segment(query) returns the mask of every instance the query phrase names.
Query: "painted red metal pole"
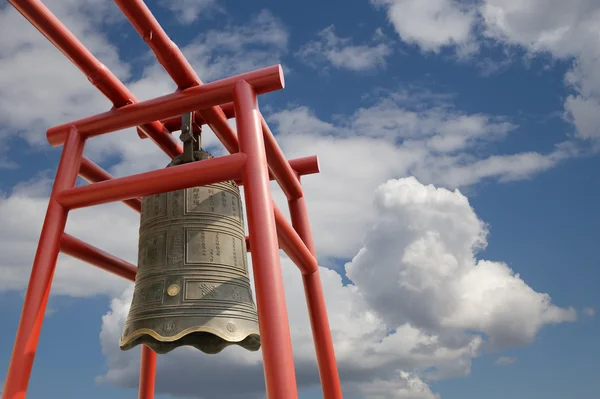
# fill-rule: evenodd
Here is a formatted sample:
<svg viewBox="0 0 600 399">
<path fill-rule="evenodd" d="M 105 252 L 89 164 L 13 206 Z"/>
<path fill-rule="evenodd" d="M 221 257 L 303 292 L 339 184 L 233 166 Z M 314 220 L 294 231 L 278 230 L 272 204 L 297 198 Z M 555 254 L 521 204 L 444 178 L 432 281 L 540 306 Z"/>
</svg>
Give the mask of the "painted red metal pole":
<svg viewBox="0 0 600 399">
<path fill-rule="evenodd" d="M 28 385 L 49 295 L 52 281 L 60 248 L 60 240 L 64 230 L 68 214 L 68 210 L 59 204 L 56 198 L 60 192 L 75 185 L 85 142 L 76 130 L 72 129 L 69 134 L 60 159 L 56 176 L 39 241 L 24 302 L 23 309 L 5 382 L 2 399 L 25 399 Z"/>
<path fill-rule="evenodd" d="M 85 74 L 89 81 L 101 91 L 113 104 L 116 108 L 139 102 L 136 98 L 114 74 L 104 65 L 95 58 L 91 53 L 40 0 L 8 0 L 14 7 L 76 66 Z M 172 158 L 182 153 L 182 145 L 157 121 L 140 126 L 140 130 L 150 137 L 164 152 Z"/>
<path fill-rule="evenodd" d="M 91 183 L 95 183 L 103 181 L 111 180 L 115 178 L 95 163 L 84 156 L 82 159 L 81 166 L 79 172 L 79 176 Z M 141 198 L 133 198 L 127 200 L 121 201 L 125 204 L 137 212 L 141 213 Z"/>
<path fill-rule="evenodd" d="M 143 1 L 139 0 L 114 0 L 139 34 L 152 50 L 163 67 L 176 83 L 181 91 L 193 86 L 202 85 L 202 82 L 180 50 L 171 40 Z M 227 123 L 227 119 L 222 109 L 218 105 L 210 108 L 198 111 L 203 120 L 207 123 L 229 152 L 234 153 L 238 152 L 237 138 L 235 133 Z"/>
<path fill-rule="evenodd" d="M 57 201 L 63 206 L 69 209 L 73 209 L 113 202 L 183 189 L 195 186 L 201 186 L 229 180 L 239 179 L 246 160 L 246 155 L 240 153 L 176 166 L 96 183 L 88 185 L 65 190 L 57 195 Z"/>
<path fill-rule="evenodd" d="M 97 267 L 108 272 L 131 281 L 135 281 L 137 269 L 134 265 L 99 249 L 66 233 L 63 233 L 60 244 L 60 248 L 61 252 L 70 256 Z"/>
<path fill-rule="evenodd" d="M 47 137 L 50 144 L 54 146 L 62 144 L 70 127 L 74 125 L 85 138 L 120 130 L 138 125 L 154 118 L 160 119 L 174 115 L 190 112 L 198 108 L 206 108 L 216 104 L 228 102 L 232 100 L 233 87 L 236 82 L 242 80 L 247 81 L 259 94 L 283 89 L 285 84 L 280 64 L 202 85 L 194 87 L 103 113 L 54 127 L 47 131 Z"/>
<path fill-rule="evenodd" d="M 138 397 L 138 399 L 154 399 L 155 387 L 156 364 L 157 356 L 150 348 L 143 344 L 141 350 L 140 375 Z"/>
<path fill-rule="evenodd" d="M 154 53 L 158 61 L 175 82 L 180 90 L 203 84 L 194 70 L 181 51 L 165 32 L 145 3 L 141 0 L 114 0 L 127 18 Z M 259 115 L 265 137 L 266 152 L 270 171 L 279 183 L 289 200 L 303 195 L 297 178 L 287 160 L 283 155 L 262 115 Z M 227 123 L 227 118 L 235 116 L 235 110 L 231 116 L 231 106 L 227 104 L 220 108 L 216 107 L 198 110 L 198 113 L 204 122 L 208 124 L 230 153 L 237 152 L 238 143 L 236 135 Z M 261 94 L 255 84 L 244 78 L 249 83 L 253 86 L 257 94 Z"/>
<path fill-rule="evenodd" d="M 319 271 L 318 267 L 314 273 L 302 275 L 304 287 L 318 363 L 320 377 L 324 399 L 342 399 L 342 392 L 327 312 L 326 305 Z M 305 198 L 302 197 L 288 202 L 293 226 L 312 254 L 316 259 L 316 254 L 309 221 Z"/>
<path fill-rule="evenodd" d="M 279 245 L 300 270 L 303 275 L 311 274 L 318 270 L 318 263 L 316 259 L 307 247 L 299 235 L 289 222 L 286 219 L 282 212 L 278 209 L 274 208 L 274 218 L 276 222 L 278 239 Z"/>
<path fill-rule="evenodd" d="M 317 156 L 311 156 L 289 160 L 289 163 L 293 170 L 296 175 L 301 176 L 311 174 L 319 173 L 319 162 Z M 275 180 L 274 174 L 269 173 L 269 180 Z M 236 180 L 237 185 L 243 185 L 243 182 L 240 180 Z"/>
<path fill-rule="evenodd" d="M 264 118 L 260 114 L 261 127 L 264 138 L 266 155 L 269 163 L 270 169 L 272 173 L 280 185 L 288 200 L 302 197 L 303 194 L 301 185 L 297 176 L 290 164 L 284 155 L 267 124 Z"/>
<path fill-rule="evenodd" d="M 270 194 L 267 162 L 260 122 L 260 115 L 254 90 L 248 83 L 239 80 L 234 89 L 234 100 L 236 115 L 236 123 L 240 141 L 240 150 L 248 156 L 243 172 L 248 225 L 252 247 L 253 269 L 262 346 L 262 351 L 266 385 L 267 399 L 294 399 L 298 397 L 288 317 L 285 300 L 283 281 L 279 256 L 277 236 L 273 210 L 273 202 Z"/>
<path fill-rule="evenodd" d="M 78 175 L 90 183 L 95 183 L 115 179 L 112 175 L 103 169 L 98 165 L 84 156 L 82 158 L 81 167 Z M 290 160 L 289 163 L 296 174 L 300 176 L 319 173 L 320 171 L 318 157 L 316 156 L 310 156 Z M 141 212 L 141 198 L 135 198 L 133 199 L 121 201 L 137 212 Z M 240 186 L 244 184 L 241 179 L 236 179 L 235 182 Z M 270 180 L 276 179 L 270 174 Z"/>
<path fill-rule="evenodd" d="M 317 155 L 293 159 L 289 161 L 290 165 L 299 176 L 320 173 L 320 166 L 319 161 Z"/>
</svg>

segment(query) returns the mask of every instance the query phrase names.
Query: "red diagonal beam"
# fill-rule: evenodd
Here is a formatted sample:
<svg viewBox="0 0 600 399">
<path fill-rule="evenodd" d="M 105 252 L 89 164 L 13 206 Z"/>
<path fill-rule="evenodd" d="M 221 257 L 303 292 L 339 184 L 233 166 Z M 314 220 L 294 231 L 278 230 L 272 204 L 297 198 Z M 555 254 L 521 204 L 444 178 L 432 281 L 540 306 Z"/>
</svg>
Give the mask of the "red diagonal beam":
<svg viewBox="0 0 600 399">
<path fill-rule="evenodd" d="M 111 273 L 135 282 L 137 268 L 132 264 L 99 249 L 91 245 L 68 234 L 63 233 L 60 243 L 60 248 L 61 252 Z"/>
<path fill-rule="evenodd" d="M 192 111 L 197 108 L 204 108 L 232 101 L 233 87 L 237 81 L 243 80 L 252 86 L 257 93 L 261 94 L 282 89 L 285 85 L 281 65 L 275 65 L 224 79 L 200 86 L 193 87 L 149 100 L 130 105 L 86 118 L 56 126 L 47 131 L 47 139 L 53 146 L 62 145 L 71 127 L 75 126 L 82 136 L 86 138 L 120 130 L 143 123 L 155 117 L 159 119 Z"/>
<path fill-rule="evenodd" d="M 116 76 L 89 51 L 40 0 L 8 0 L 12 5 L 34 26 L 65 55 L 68 59 L 82 71 L 91 83 L 95 86 L 113 103 L 115 108 L 119 108 L 129 104 L 133 104 L 139 102 L 136 98 Z M 164 127 L 160 122 L 156 121 L 142 125 L 140 129 L 154 141 L 166 154 L 172 158 L 182 153 L 182 146 Z"/>
<path fill-rule="evenodd" d="M 176 83 L 181 90 L 194 86 L 202 85 L 202 82 L 179 48 L 168 36 L 146 5 L 142 0 L 114 0 L 139 34 L 154 52 L 159 62 Z M 265 147 L 270 171 L 276 178 L 289 200 L 301 197 L 303 192 L 296 176 L 274 140 L 266 138 Z M 228 124 L 226 115 L 220 107 L 211 107 L 213 108 L 198 111 L 203 120 L 208 124 L 230 153 L 238 152 L 238 143 L 237 136 Z M 265 129 L 267 125 L 261 115 L 264 136 L 269 135 Z"/>
<path fill-rule="evenodd" d="M 177 84 L 180 89 L 184 89 L 202 84 L 202 82 L 180 50 L 168 36 L 142 0 L 115 0 L 116 3 L 140 35 L 153 51 L 161 64 Z M 199 115 L 208 124 L 230 153 L 238 152 L 237 136 L 228 124 L 225 115 L 219 106 L 215 106 L 209 109 L 199 111 Z"/>
<path fill-rule="evenodd" d="M 271 173 L 279 183 L 288 200 L 291 200 L 303 197 L 303 191 L 298 178 L 290 164 L 285 157 L 274 136 L 268 126 L 264 118 L 260 115 L 261 126 L 264 138 L 264 145 L 267 159 L 269 163 L 269 168 Z"/>
<path fill-rule="evenodd" d="M 79 172 L 79 176 L 91 183 L 96 183 L 109 180 L 114 179 L 114 177 L 106 171 L 92 161 L 85 157 L 82 157 L 82 160 Z M 139 213 L 141 212 L 141 200 L 138 198 L 133 198 L 122 201 L 125 204 L 134 210 Z"/>
</svg>

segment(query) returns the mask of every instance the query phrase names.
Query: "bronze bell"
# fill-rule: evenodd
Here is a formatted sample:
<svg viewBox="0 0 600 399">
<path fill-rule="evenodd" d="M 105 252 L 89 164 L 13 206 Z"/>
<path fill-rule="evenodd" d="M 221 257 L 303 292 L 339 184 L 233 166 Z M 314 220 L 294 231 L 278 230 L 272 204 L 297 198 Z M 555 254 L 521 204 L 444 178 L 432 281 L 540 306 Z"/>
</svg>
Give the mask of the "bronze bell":
<svg viewBox="0 0 600 399">
<path fill-rule="evenodd" d="M 235 182 L 231 181 L 143 197 L 139 238 L 138 268 L 132 302 L 120 343 L 121 350 L 127 350 L 139 344 L 145 344 L 158 354 L 166 353 L 180 346 L 188 345 L 210 354 L 218 353 L 228 345 L 237 344 L 251 351 L 260 349 L 260 342 L 257 311 L 252 296 L 247 263 L 247 254 L 240 192 Z M 211 157 L 207 152 L 194 148 L 192 161 L 200 162 Z M 173 160 L 169 166 L 185 163 L 185 153 Z"/>
</svg>

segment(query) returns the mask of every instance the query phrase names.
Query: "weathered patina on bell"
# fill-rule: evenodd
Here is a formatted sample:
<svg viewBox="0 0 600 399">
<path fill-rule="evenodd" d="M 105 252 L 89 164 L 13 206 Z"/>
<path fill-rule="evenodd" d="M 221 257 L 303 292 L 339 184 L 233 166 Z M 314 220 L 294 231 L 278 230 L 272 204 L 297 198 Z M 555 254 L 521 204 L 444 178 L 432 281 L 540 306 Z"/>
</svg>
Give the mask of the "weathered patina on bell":
<svg viewBox="0 0 600 399">
<path fill-rule="evenodd" d="M 188 345 L 210 354 L 218 353 L 228 345 L 237 344 L 253 352 L 260 348 L 258 318 L 249 280 L 241 199 L 236 183 L 232 181 L 147 196 L 142 199 L 142 207 L 139 240 L 138 266 L 133 298 L 120 343 L 121 350 L 127 350 L 139 344 L 147 345 L 157 353 L 166 353 L 180 346 Z M 211 157 L 196 144 L 195 148 L 174 159 L 169 167 L 191 161 L 200 162 Z M 190 135 L 181 134 L 184 141 Z"/>
</svg>

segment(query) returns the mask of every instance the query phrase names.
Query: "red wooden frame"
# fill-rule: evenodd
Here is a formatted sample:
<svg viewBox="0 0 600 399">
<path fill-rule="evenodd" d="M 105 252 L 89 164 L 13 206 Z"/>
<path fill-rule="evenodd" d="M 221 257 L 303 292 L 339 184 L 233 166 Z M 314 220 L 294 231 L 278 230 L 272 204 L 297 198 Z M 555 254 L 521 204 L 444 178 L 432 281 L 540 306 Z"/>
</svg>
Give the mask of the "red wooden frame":
<svg viewBox="0 0 600 399">
<path fill-rule="evenodd" d="M 203 85 L 181 52 L 169 38 L 142 0 L 114 0 L 179 87 L 175 93 L 141 102 L 104 66 L 75 37 L 39 0 L 8 0 L 12 5 L 81 70 L 98 89 L 113 102 L 113 110 L 51 128 L 46 133 L 51 145 L 63 148 L 38 245 L 3 392 L 2 399 L 25 399 L 58 255 L 62 252 L 129 280 L 135 281 L 136 266 L 64 233 L 69 210 L 119 200 L 140 213 L 140 196 L 230 180 L 244 185 L 249 233 L 247 244 L 252 256 L 267 396 L 271 399 L 294 399 L 298 397 L 289 327 L 278 250 L 282 248 L 300 269 L 304 284 L 324 399 L 341 399 L 342 395 L 325 303 L 300 177 L 305 174 L 318 173 L 319 167 L 316 156 L 287 161 L 258 108 L 257 95 L 284 88 L 283 73 L 279 65 L 254 71 Z M 84 145 L 88 138 L 135 126 L 141 138 L 149 138 L 172 158 L 182 153 L 182 146 L 170 132 L 179 129 L 178 115 L 195 111 L 196 124 L 208 124 L 232 155 L 116 179 L 83 155 Z M 142 345 L 139 399 L 154 398 L 156 354 L 147 347 Z M 272 200 L 268 184 L 271 179 L 277 180 L 288 200 L 292 223 L 288 222 Z M 227 118 L 235 117 L 239 138 L 227 123 Z M 75 187 L 78 175 L 92 184 Z"/>
</svg>

